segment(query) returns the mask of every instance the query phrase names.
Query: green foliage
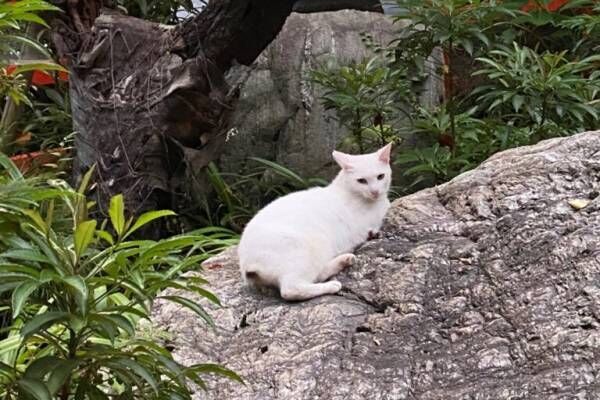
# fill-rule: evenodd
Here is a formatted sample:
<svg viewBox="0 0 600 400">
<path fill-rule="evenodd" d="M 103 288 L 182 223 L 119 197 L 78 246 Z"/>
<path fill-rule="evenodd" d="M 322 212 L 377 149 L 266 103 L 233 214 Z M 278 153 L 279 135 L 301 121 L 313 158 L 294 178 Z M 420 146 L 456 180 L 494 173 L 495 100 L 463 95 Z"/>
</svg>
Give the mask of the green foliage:
<svg viewBox="0 0 600 400">
<path fill-rule="evenodd" d="M 39 88 L 35 90 L 31 89 L 32 97 L 31 102 L 32 106 L 23 110 L 15 123 L 15 128 L 20 134 L 12 144 L 15 152 L 34 151 L 40 149 L 46 150 L 58 148 L 68 148 L 74 137 L 69 95 L 66 85 L 58 84 L 51 88 Z"/>
<path fill-rule="evenodd" d="M 577 59 L 572 61 L 567 58 L 567 49 L 557 53 L 546 51 L 540 54 L 532 49 L 514 43 L 512 47 L 502 47 L 489 53 L 489 57 L 481 57 L 476 59 L 485 65 L 473 75 L 485 75 L 487 84 L 475 90 L 477 102 L 485 113 L 493 115 L 515 127 L 529 127 L 535 131 L 534 135 L 539 139 L 569 133 L 587 128 L 595 128 L 599 117 L 597 104 L 600 100 L 600 73 L 596 69 L 600 56 L 591 56 L 581 60 Z"/>
<path fill-rule="evenodd" d="M 214 191 L 214 198 L 205 197 L 200 223 L 204 225 L 213 225 L 227 227 L 237 232 L 241 232 L 246 223 L 264 206 L 275 199 L 291 192 L 305 189 L 315 186 L 325 186 L 328 182 L 317 178 L 304 178 L 289 169 L 269 160 L 253 157 L 248 160 L 255 164 L 247 173 L 231 174 L 221 173 L 215 165 L 211 163 L 207 170 L 209 181 Z"/>
<path fill-rule="evenodd" d="M 235 242 L 235 235 L 223 228 L 206 228 L 158 241 L 130 239 L 131 235 L 153 220 L 174 215 L 169 211 L 152 211 L 134 219 L 126 215 L 123 197 L 118 195 L 111 200 L 108 220 L 100 224 L 87 216 L 90 205 L 83 195 L 92 173 L 86 175 L 79 190 L 75 191 L 59 180 L 43 181 L 24 178 L 5 156 L 0 156 L 3 172 L 0 176 L 0 273 L 3 278 L 0 289 L 4 303 L 0 308 L 12 318 L 7 337 L 0 342 L 0 397 L 7 399 L 173 399 L 191 399 L 190 382 L 205 388 L 202 375 L 212 373 L 240 380 L 233 372 L 214 364 L 201 364 L 185 367 L 174 361 L 167 349 L 138 331 L 139 322 L 149 318 L 151 303 L 157 299 L 177 303 L 212 325 L 212 320 L 201 304 L 187 297 L 161 294 L 164 289 L 171 288 L 190 293 L 218 305 L 218 299 L 204 287 L 206 281 L 197 275 L 182 274 L 192 268 L 197 269 L 201 261 Z"/>
<path fill-rule="evenodd" d="M 600 44 L 598 15 L 600 10 L 597 2 L 589 0 L 572 0 L 556 12 L 547 11 L 550 1 L 539 1 L 537 9 L 522 11 L 523 1 L 469 0 L 397 0 L 399 13 L 394 20 L 400 24 L 397 38 L 387 44 L 377 44 L 369 37 L 367 43 L 380 56 L 384 65 L 407 82 L 436 74 L 444 80 L 444 96 L 440 105 L 429 109 L 407 102 L 390 101 L 388 119 L 393 120 L 408 112 L 412 118 L 405 120 L 408 125 L 404 131 L 422 137 L 416 149 L 404 149 L 396 157 L 396 163 L 404 167 L 404 174 L 414 178 L 414 184 L 426 181 L 440 183 L 474 167 L 495 152 L 517 146 L 535 143 L 541 139 L 598 128 L 600 115 L 599 87 L 600 81 L 598 48 Z M 344 103 L 331 101 L 347 93 L 345 86 L 325 84 L 344 80 L 341 67 L 338 71 L 319 71 L 327 91 L 322 103 L 335 111 L 342 124 L 352 125 L 353 119 Z M 437 46 L 443 54 L 438 71 L 428 71 L 426 60 Z M 364 120 L 372 120 L 376 114 L 366 106 L 361 110 Z M 392 87 L 384 80 L 378 83 L 378 90 L 384 93 Z M 409 89 L 416 93 L 420 88 L 414 84 Z"/>
<path fill-rule="evenodd" d="M 49 62 L 25 62 L 17 61 L 24 49 L 28 47 L 35 50 L 42 58 L 48 59 L 52 58 L 47 48 L 25 32 L 27 24 L 33 23 L 47 26 L 43 19 L 37 14 L 41 12 L 58 11 L 58 8 L 42 0 L 20 0 L 22 1 L 0 3 L 0 97 L 9 96 L 15 103 L 28 102 L 25 89 L 25 82 L 21 74 L 33 70 L 64 70 L 59 65 Z M 6 67 L 9 61 L 18 67 L 9 74 Z"/>
<path fill-rule="evenodd" d="M 595 41 L 597 46 L 600 44 L 597 40 L 600 35 L 600 4 L 591 0 L 570 1 L 566 7 L 572 9 L 582 7 L 587 7 L 591 13 L 573 15 L 569 18 L 562 19 L 558 24 L 559 27 L 580 32 L 589 37 L 590 39 Z"/>
<path fill-rule="evenodd" d="M 400 124 L 406 117 L 403 107 L 406 102 L 415 103 L 404 69 L 393 69 L 379 58 L 374 57 L 366 61 L 336 68 L 328 67 L 312 71 L 311 79 L 325 89 L 322 99 L 325 109 L 335 109 L 341 124 L 347 127 L 351 134 L 343 145 L 352 150 L 363 152 L 367 149 L 382 146 L 389 142 L 400 142 Z"/>
<path fill-rule="evenodd" d="M 435 46 L 440 46 L 445 49 L 462 48 L 469 54 L 474 54 L 477 45 L 482 44 L 486 46 L 490 45 L 489 32 L 506 20 L 517 15 L 516 9 L 510 6 L 511 2 L 504 2 L 492 0 L 433 0 L 429 1 L 411 0 L 397 0 L 399 12 L 395 18 L 396 22 L 407 22 L 400 30 L 399 38 L 391 43 L 398 49 L 400 59 L 413 61 L 416 55 L 420 61 L 430 54 Z"/>
<path fill-rule="evenodd" d="M 20 34 L 24 26 L 29 23 L 34 23 L 47 26 L 44 20 L 37 15 L 41 12 L 50 11 L 58 11 L 59 9 L 45 1 L 41 0 L 22 0 L 13 2 L 4 2 L 0 3 L 0 56 L 10 58 L 15 55 L 16 51 L 14 44 L 18 43 L 35 48 L 38 52 L 47 54 L 47 50 L 36 41 L 26 35 Z"/>
<path fill-rule="evenodd" d="M 7 69 L 3 67 L 0 67 L 0 98 L 6 96 L 7 96 L 17 103 L 23 102 L 27 103 L 28 99 L 26 95 L 27 82 L 23 76 L 14 74 L 8 74 Z M 0 136 L 2 127 L 0 126 Z"/>
</svg>

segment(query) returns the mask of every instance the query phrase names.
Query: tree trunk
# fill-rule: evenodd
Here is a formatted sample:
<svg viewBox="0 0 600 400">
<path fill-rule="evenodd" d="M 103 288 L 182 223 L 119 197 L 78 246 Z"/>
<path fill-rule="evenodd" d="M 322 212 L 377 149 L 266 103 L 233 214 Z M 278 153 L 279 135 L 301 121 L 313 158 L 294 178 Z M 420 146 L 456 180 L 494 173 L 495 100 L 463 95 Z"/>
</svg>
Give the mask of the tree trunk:
<svg viewBox="0 0 600 400">
<path fill-rule="evenodd" d="M 204 187 L 198 166 L 203 167 L 220 155 L 227 138 L 228 118 L 236 103 L 238 88 L 225 82 L 231 67 L 236 64 L 249 65 L 275 37 L 292 11 L 295 0 L 212 0 L 198 16 L 174 28 L 126 16 L 107 9 L 100 14 L 101 6 L 109 5 L 101 0 L 85 1 L 69 0 L 66 5 L 65 16 L 54 24 L 54 42 L 64 61 L 70 61 L 72 110 L 75 128 L 78 133 L 75 146 L 77 151 L 74 173 L 76 179 L 95 164 L 97 173 L 96 195 L 100 212 L 105 215 L 109 197 L 123 192 L 130 212 L 138 213 L 149 209 L 170 208 L 184 214 L 193 208 L 188 188 L 200 189 Z M 373 1 L 363 0 L 339 1 L 340 8 L 352 7 Z M 303 5 L 303 11 L 310 11 L 310 6 Z M 330 0 L 329 8 L 338 1 Z"/>
</svg>

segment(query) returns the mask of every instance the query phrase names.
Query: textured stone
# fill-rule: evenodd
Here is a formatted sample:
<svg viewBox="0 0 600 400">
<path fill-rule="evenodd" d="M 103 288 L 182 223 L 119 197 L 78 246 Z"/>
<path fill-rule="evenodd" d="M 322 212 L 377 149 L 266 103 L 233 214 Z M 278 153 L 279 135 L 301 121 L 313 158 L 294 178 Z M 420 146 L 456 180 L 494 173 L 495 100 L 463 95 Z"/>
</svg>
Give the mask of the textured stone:
<svg viewBox="0 0 600 400">
<path fill-rule="evenodd" d="M 331 152 L 348 132 L 338 124 L 333 111 L 325 111 L 318 99 L 323 90 L 306 81 L 310 70 L 328 62 L 343 64 L 353 61 L 359 61 L 370 55 L 360 39 L 360 33 L 369 32 L 377 42 L 385 44 L 392 39 L 395 29 L 391 19 L 378 13 L 344 10 L 343 11 L 308 14 L 292 14 L 278 36 L 258 58 L 241 89 L 240 98 L 233 116 L 236 133 L 230 140 L 220 160 L 220 166 L 225 171 L 238 173 L 249 157 L 260 157 L 275 161 L 305 176 L 331 177 L 336 170 L 331 159 Z"/>
<path fill-rule="evenodd" d="M 207 329 L 198 319 L 178 306 L 156 303 L 154 325 L 170 332 L 175 356 L 184 363 L 217 361 L 239 372 L 246 379 L 246 386 L 220 379 L 209 381 L 210 393 L 197 392 L 195 399 L 273 400 L 277 399 L 382 400 L 600 399 L 600 203 L 600 132 L 590 132 L 567 138 L 560 138 L 496 154 L 478 168 L 442 185 L 394 201 L 380 238 L 360 247 L 356 265 L 338 276 L 344 287 L 341 293 L 300 303 L 286 303 L 273 294 L 256 292 L 242 286 L 232 250 L 207 264 L 203 273 L 222 301 L 223 308 L 209 308 L 217 324 L 216 330 Z M 568 204 L 571 199 L 590 199 L 586 208 L 575 209 Z"/>
</svg>

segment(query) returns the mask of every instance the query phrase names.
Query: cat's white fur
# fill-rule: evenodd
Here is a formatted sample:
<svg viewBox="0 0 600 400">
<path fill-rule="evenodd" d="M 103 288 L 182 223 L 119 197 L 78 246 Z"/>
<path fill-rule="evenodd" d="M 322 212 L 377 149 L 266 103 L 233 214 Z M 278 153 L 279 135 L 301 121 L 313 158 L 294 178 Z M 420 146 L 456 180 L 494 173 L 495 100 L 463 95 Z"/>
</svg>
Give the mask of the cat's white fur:
<svg viewBox="0 0 600 400">
<path fill-rule="evenodd" d="M 342 286 L 338 280 L 326 281 L 345 267 L 352 265 L 355 257 L 351 252 L 368 238 L 370 234 L 378 232 L 385 214 L 389 207 L 388 192 L 391 180 L 391 170 L 389 166 L 391 143 L 376 152 L 362 155 L 350 155 L 335 151 L 331 154 L 342 170 L 327 187 L 318 187 L 289 194 L 276 200 L 258 212 L 245 228 L 238 249 L 242 278 L 252 284 L 278 287 L 283 298 L 289 300 L 303 300 L 326 294 L 338 293 Z"/>
</svg>

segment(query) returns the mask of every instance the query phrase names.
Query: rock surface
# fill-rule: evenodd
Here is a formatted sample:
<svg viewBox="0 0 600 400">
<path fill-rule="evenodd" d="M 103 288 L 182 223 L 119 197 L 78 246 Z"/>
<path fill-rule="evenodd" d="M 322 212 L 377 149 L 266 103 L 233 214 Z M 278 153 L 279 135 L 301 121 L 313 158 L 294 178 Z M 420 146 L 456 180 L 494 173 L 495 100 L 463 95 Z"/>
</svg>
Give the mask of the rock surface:
<svg viewBox="0 0 600 400">
<path fill-rule="evenodd" d="M 387 43 L 392 39 L 395 29 L 391 19 L 378 13 L 344 10 L 344 11 L 307 14 L 293 13 L 287 20 L 280 34 L 259 57 L 241 90 L 239 102 L 233 116 L 233 123 L 236 133 L 230 140 L 220 160 L 220 166 L 224 171 L 238 173 L 248 157 L 260 157 L 275 161 L 307 177 L 330 177 L 335 170 L 330 153 L 347 133 L 334 118 L 334 113 L 325 111 L 319 100 L 322 90 L 307 81 L 310 70 L 328 62 L 344 63 L 361 60 L 370 55 L 360 39 L 360 33 L 369 32 L 378 43 Z"/>
<path fill-rule="evenodd" d="M 170 332 L 176 357 L 186 363 L 212 361 L 222 363 L 244 376 L 247 386 L 221 380 L 210 382 L 210 393 L 197 392 L 195 399 L 273 400 L 278 399 L 376 400 L 527 399 L 600 399 L 600 135 L 600 130 L 499 153 L 479 167 L 445 184 L 397 200 L 390 210 L 382 238 L 367 243 L 357 251 L 358 264 L 338 276 L 345 287 L 340 294 L 292 304 L 241 286 L 235 260 L 229 253 L 207 264 L 204 274 L 223 303 L 222 309 L 210 309 L 219 327 L 211 332 L 197 318 L 173 305 L 156 304 L 154 324 Z"/>
</svg>

